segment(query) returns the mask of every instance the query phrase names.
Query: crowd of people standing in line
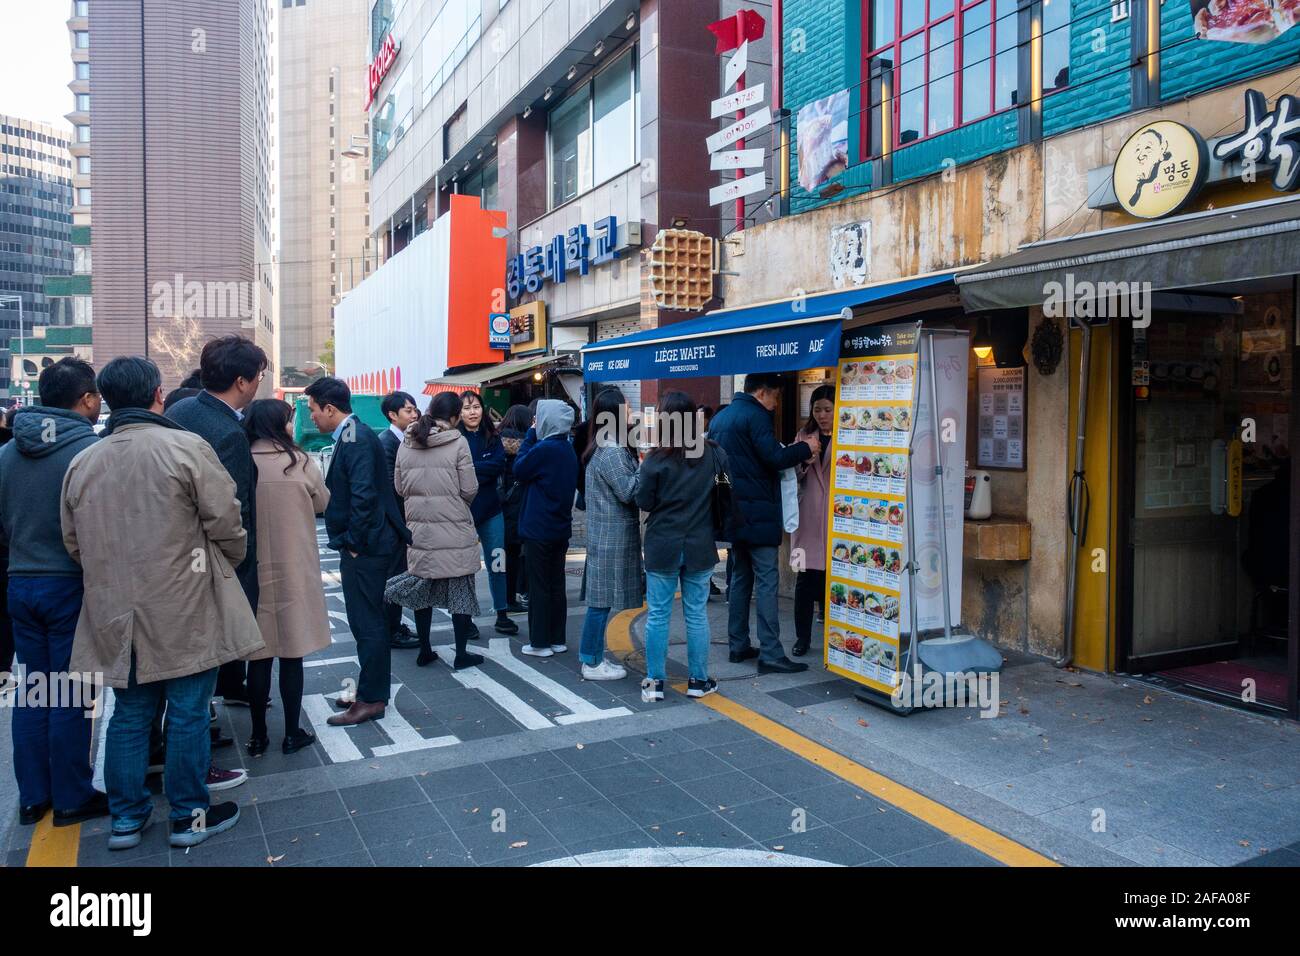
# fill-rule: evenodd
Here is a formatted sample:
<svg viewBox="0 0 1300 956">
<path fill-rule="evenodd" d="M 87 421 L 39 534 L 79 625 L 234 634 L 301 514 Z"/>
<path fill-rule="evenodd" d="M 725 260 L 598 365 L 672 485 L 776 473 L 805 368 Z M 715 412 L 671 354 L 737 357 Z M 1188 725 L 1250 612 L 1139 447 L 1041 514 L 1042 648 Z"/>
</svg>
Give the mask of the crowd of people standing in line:
<svg viewBox="0 0 1300 956">
<path fill-rule="evenodd" d="M 216 768 L 211 749 L 234 743 L 217 728 L 213 700 L 250 709 L 249 757 L 266 754 L 272 673 L 277 663 L 285 755 L 312 746 L 316 737 L 301 724 L 305 658 L 331 643 L 317 542 L 316 519 L 322 515 L 329 547 L 338 552 L 341 589 L 360 668 L 353 695 L 341 695 L 329 725 L 352 726 L 383 717 L 391 698 L 391 650 L 417 647 L 419 667 L 439 661 L 430 641 L 434 608 L 451 616 L 455 669 L 479 666 L 476 574 L 485 567 L 497 634 L 519 633 L 511 614 L 528 614 L 526 655 L 542 659 L 568 651 L 566 567 L 575 504 L 586 509 L 585 614 L 578 651 L 585 680 L 626 680 L 626 667 L 606 657 L 605 633 L 613 613 L 647 605 L 645 702 L 663 700 L 671 608 L 680 590 L 687 637 L 690 697 L 705 697 L 718 687 L 708 671 L 709 627 L 705 610 L 721 539 L 729 543 L 729 660 L 754 660 L 760 673 L 804 670 L 783 653 L 776 614 L 777 552 L 782 532 L 779 474 L 786 467 L 800 470 L 804 565 L 798 568 L 795 656 L 808 651 L 813 603 L 822 599 L 831 395 L 814 393 L 812 416 L 794 444 L 783 448 L 772 429 L 780 381 L 759 373 L 710 422 L 702 445 L 666 434 L 644 455 L 627 439 L 630 410 L 617 388 L 602 389 L 577 436 L 573 406 L 557 399 L 512 406 L 496 424 L 478 392 L 436 394 L 422 413 L 410 395 L 394 391 L 380 406 L 390 425 L 378 435 L 354 414 L 347 384 L 326 376 L 304 390 L 313 425 L 335 442 L 326 474 L 294 441 L 294 408 L 279 399 L 256 399 L 269 361 L 251 341 L 231 335 L 206 343 L 195 374 L 166 396 L 158 368 L 145 357 L 116 357 L 98 372 L 81 359 L 62 358 L 39 376 L 40 405 L 15 410 L 0 436 L 0 528 L 7 584 L 0 631 L 12 639 L 25 681 L 94 674 L 115 693 L 105 732 L 104 794 L 92 787 L 91 713 L 69 701 L 14 709 L 14 745 L 22 824 L 34 824 L 53 808 L 55 827 L 111 815 L 110 849 L 135 847 L 152 819 L 147 774 L 163 772 L 172 846 L 189 848 L 238 823 L 237 803 L 213 803 L 210 793 L 243 784 L 248 772 Z M 703 422 L 691 397 L 673 391 L 662 398 L 660 414 Z M 728 475 L 734 500 L 723 529 L 715 526 L 715 484 Z M 749 643 L 750 597 L 757 597 L 759 647 Z M 104 402 L 112 410 L 101 432 L 94 430 Z M 415 632 L 401 619 L 411 609 Z"/>
</svg>

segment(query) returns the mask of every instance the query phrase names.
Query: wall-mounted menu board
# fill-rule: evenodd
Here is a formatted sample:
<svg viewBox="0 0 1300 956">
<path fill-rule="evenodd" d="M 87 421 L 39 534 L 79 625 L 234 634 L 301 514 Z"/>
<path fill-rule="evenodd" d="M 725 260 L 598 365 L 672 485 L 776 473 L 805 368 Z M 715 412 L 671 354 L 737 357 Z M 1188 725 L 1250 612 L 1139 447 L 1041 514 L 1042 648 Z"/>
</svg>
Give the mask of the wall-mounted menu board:
<svg viewBox="0 0 1300 956">
<path fill-rule="evenodd" d="M 1026 368 L 999 368 L 990 366 L 977 368 L 977 461 L 980 468 L 1025 469 L 1025 398 Z"/>
<path fill-rule="evenodd" d="M 906 534 L 908 516 L 907 476 L 918 372 L 919 324 L 867 327 L 843 333 L 837 373 L 836 420 L 828 541 L 825 656 L 827 669 L 889 694 L 899 682 L 900 636 L 905 598 Z"/>
</svg>

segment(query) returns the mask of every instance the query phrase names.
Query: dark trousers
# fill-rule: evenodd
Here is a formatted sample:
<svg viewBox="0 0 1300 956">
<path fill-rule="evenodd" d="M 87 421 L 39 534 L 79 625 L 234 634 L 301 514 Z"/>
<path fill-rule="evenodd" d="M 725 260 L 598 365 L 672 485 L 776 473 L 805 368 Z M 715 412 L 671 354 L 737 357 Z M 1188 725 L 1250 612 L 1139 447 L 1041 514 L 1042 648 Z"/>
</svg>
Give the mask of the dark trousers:
<svg viewBox="0 0 1300 956">
<path fill-rule="evenodd" d="M 530 643 L 534 647 L 547 647 L 552 645 L 566 644 L 567 604 L 565 565 L 568 541 L 530 541 L 525 542 L 525 555 L 529 586 L 528 622 Z"/>
<path fill-rule="evenodd" d="M 303 658 L 279 658 L 279 688 L 284 717 L 284 737 L 295 736 L 300 730 L 299 723 L 304 684 Z M 274 658 L 266 658 L 248 662 L 248 684 L 253 738 L 264 738 L 268 736 L 266 719 L 268 698 L 270 691 Z"/>
<path fill-rule="evenodd" d="M 387 614 L 384 603 L 384 591 L 393 558 L 391 554 L 353 556 L 345 551 L 340 555 L 340 572 L 348 626 L 356 643 L 360 669 L 356 700 L 368 703 L 388 703 L 391 690 L 391 650 Z"/>
<path fill-rule="evenodd" d="M 57 810 L 71 810 L 80 807 L 94 795 L 90 757 L 92 695 L 89 684 L 81 684 L 86 693 L 82 701 L 63 699 L 61 690 L 71 690 L 68 679 L 74 635 L 83 597 L 83 585 L 80 576 L 11 577 L 8 593 L 18 659 L 25 667 L 26 705 L 13 708 L 14 769 L 22 806 L 52 801 Z"/>
<path fill-rule="evenodd" d="M 7 555 L 3 557 L 6 568 L 0 570 L 0 674 L 7 675 L 11 673 L 14 654 L 13 627 L 8 608 L 8 595 Z"/>
<path fill-rule="evenodd" d="M 416 634 L 424 644 L 428 643 L 432 624 L 433 608 L 413 609 L 413 615 L 416 626 Z M 385 605 L 389 635 L 397 635 L 402 622 L 402 606 L 390 603 Z M 405 547 L 401 547 L 395 554 L 388 573 L 389 578 L 407 571 L 407 552 Z"/>
<path fill-rule="evenodd" d="M 508 543 L 505 547 L 506 557 L 506 599 L 508 604 L 516 603 L 517 594 L 527 594 L 527 582 L 524 575 L 524 562 L 521 542 Z"/>
<path fill-rule="evenodd" d="M 797 574 L 795 587 L 794 602 L 795 633 L 797 642 L 805 645 L 810 644 L 815 604 L 824 606 L 825 596 L 825 570 L 806 570 Z"/>
<path fill-rule="evenodd" d="M 246 692 L 246 663 L 242 660 L 234 660 L 220 666 L 217 675 L 216 687 L 214 696 L 224 696 L 238 697 Z M 254 556 L 246 559 L 236 571 L 239 581 L 255 617 L 258 611 L 259 586 L 256 560 Z"/>
</svg>

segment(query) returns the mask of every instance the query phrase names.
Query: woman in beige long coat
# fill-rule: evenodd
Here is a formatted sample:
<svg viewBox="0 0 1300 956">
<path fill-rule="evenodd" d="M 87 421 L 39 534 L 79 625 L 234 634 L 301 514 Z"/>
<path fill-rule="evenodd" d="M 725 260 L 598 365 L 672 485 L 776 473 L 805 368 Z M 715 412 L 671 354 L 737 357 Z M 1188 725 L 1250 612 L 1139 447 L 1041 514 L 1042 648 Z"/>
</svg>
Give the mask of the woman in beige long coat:
<svg viewBox="0 0 1300 956">
<path fill-rule="evenodd" d="M 404 501 L 406 521 L 412 535 L 407 561 L 409 574 L 428 582 L 415 602 L 423 606 L 441 607 L 451 613 L 456 649 L 454 665 L 457 670 L 482 663 L 482 656 L 466 652 L 473 617 L 480 613 L 475 586 L 475 576 L 480 567 L 480 547 L 470 507 L 479 489 L 470 448 L 458 425 L 462 402 L 456 394 L 447 392 L 434 395 L 426 413 L 406 430 L 404 441 L 397 453 L 394 476 L 395 488 Z M 427 663 L 435 658 L 430 648 L 422 646 L 418 663 Z"/>
<path fill-rule="evenodd" d="M 314 735 L 299 726 L 303 688 L 303 658 L 330 645 L 331 637 L 321 578 L 315 517 L 324 511 L 330 497 L 318 466 L 292 440 L 293 408 L 277 398 L 253 401 L 246 410 L 244 421 L 257 471 L 256 501 L 259 596 L 257 620 L 266 648 L 249 658 L 248 683 L 253 732 L 247 745 L 249 756 L 261 756 L 269 746 L 266 717 L 273 661 L 279 658 L 279 685 L 286 729 L 281 749 L 287 755 L 314 743 Z"/>
</svg>

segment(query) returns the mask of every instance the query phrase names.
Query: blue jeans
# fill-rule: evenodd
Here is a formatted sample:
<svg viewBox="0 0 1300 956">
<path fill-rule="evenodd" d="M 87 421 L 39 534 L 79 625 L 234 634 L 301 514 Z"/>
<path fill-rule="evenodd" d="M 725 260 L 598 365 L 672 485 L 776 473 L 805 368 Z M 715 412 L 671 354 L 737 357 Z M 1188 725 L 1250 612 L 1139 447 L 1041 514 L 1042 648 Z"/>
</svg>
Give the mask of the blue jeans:
<svg viewBox="0 0 1300 956">
<path fill-rule="evenodd" d="M 211 761 L 208 706 L 215 689 L 217 668 L 170 680 L 137 684 L 133 659 L 128 688 L 115 690 L 115 706 L 106 731 L 104 779 L 115 831 L 131 829 L 148 816 L 153 802 L 145 782 L 148 767 L 150 728 L 161 701 L 166 700 L 166 755 L 164 783 L 172 820 L 191 820 L 194 809 L 207 811 L 210 801 L 206 780 Z"/>
<path fill-rule="evenodd" d="M 728 634 L 731 653 L 739 653 L 749 647 L 749 615 L 751 596 L 756 598 L 761 661 L 774 662 L 786 657 L 781 641 L 778 614 L 778 589 L 777 548 L 773 546 L 755 547 L 733 544 L 731 551 L 734 560 L 728 594 Z"/>
<path fill-rule="evenodd" d="M 506 585 L 506 563 L 504 514 L 499 512 L 476 527 L 480 539 L 484 564 L 487 570 L 489 587 L 495 611 L 500 612 L 507 608 Z"/>
<path fill-rule="evenodd" d="M 34 805 L 51 801 L 56 810 L 77 809 L 94 796 L 90 755 L 92 723 L 89 693 L 82 706 L 54 706 L 56 699 L 41 700 L 36 689 L 43 683 L 47 692 L 72 690 L 67 679 L 75 631 L 84 593 L 81 576 L 16 576 L 9 578 L 8 599 L 17 658 L 24 666 L 23 706 L 14 707 L 12 727 L 15 772 L 21 805 Z"/>
<path fill-rule="evenodd" d="M 648 677 L 655 680 L 666 680 L 668 633 L 674 598 L 679 579 L 686 632 L 689 674 L 692 679 L 703 680 L 708 677 L 710 633 L 706 610 L 711 569 L 691 573 L 681 569 L 671 572 L 651 571 L 647 569 L 647 597 L 648 611 L 645 632 L 645 652 Z"/>
<path fill-rule="evenodd" d="M 595 667 L 603 661 L 605 652 L 605 632 L 611 609 L 588 606 L 581 637 L 579 656 L 582 663 Z"/>
</svg>

